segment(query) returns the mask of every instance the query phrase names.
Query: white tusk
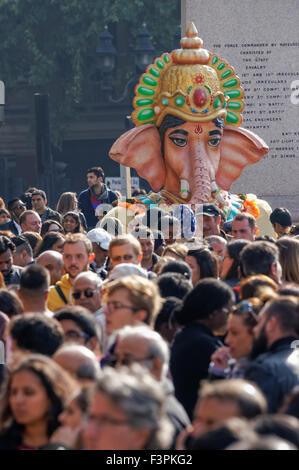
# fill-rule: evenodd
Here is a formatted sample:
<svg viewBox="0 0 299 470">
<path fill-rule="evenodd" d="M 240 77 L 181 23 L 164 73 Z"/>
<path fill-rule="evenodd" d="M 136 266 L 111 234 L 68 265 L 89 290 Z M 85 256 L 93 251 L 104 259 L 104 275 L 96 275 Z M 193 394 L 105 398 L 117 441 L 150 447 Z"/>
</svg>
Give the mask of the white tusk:
<svg viewBox="0 0 299 470">
<path fill-rule="evenodd" d="M 187 199 L 189 197 L 190 191 L 189 185 L 187 180 L 182 180 L 180 181 L 181 187 L 180 194 L 183 199 Z"/>
</svg>

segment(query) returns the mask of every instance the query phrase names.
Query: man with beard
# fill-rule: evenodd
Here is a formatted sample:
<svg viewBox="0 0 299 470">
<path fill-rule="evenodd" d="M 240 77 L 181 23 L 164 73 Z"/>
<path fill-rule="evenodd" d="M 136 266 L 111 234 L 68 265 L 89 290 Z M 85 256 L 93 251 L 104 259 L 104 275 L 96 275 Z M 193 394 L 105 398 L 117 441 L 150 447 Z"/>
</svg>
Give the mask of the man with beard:
<svg viewBox="0 0 299 470">
<path fill-rule="evenodd" d="M 4 236 L 0 236 L 0 272 L 2 273 L 6 287 L 12 284 L 20 284 L 20 279 L 21 273 L 23 268 L 19 266 L 13 265 L 13 253 L 17 250 L 14 244 L 8 237 Z"/>
<path fill-rule="evenodd" d="M 93 167 L 87 170 L 87 183 L 89 188 L 81 192 L 78 199 L 78 206 L 85 216 L 88 227 L 88 231 L 94 228 L 98 222 L 98 219 L 95 215 L 95 211 L 100 204 L 111 205 L 118 197 L 116 193 L 111 190 L 103 183 L 104 179 L 104 170 L 100 167 Z"/>
<path fill-rule="evenodd" d="M 251 355 L 251 362 L 245 374 L 245 378 L 256 383 L 263 392 L 267 400 L 269 413 L 275 413 L 280 407 L 284 399 L 299 382 L 299 351 L 295 349 L 299 343 L 298 339 L 299 335 L 299 302 L 297 298 L 293 297 L 280 297 L 267 303 L 260 313 L 258 323 L 254 330 L 255 339 L 253 345 Z"/>
<path fill-rule="evenodd" d="M 74 234 L 70 234 L 66 236 L 63 251 L 63 260 L 66 273 L 55 285 L 50 287 L 50 291 L 48 301 L 48 308 L 54 312 L 59 309 L 64 307 L 67 304 L 73 305 L 72 292 L 73 294 L 73 284 L 76 277 L 80 272 L 88 271 L 89 265 L 94 260 L 94 253 L 92 253 L 92 245 L 85 235 L 79 233 Z"/>
</svg>

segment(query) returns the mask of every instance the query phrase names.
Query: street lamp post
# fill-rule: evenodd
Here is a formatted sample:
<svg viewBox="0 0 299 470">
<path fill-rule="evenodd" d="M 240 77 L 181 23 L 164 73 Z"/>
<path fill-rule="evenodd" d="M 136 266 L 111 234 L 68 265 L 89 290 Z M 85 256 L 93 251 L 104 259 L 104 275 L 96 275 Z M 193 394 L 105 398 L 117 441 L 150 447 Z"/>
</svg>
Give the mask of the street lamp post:
<svg viewBox="0 0 299 470">
<path fill-rule="evenodd" d="M 138 80 L 140 73 L 145 70 L 146 66 L 152 63 L 155 56 L 155 50 L 150 40 L 150 33 L 146 28 L 146 24 L 143 23 L 142 28 L 138 33 L 136 37 L 136 42 L 134 50 L 135 68 L 131 78 L 126 83 L 122 94 L 115 98 L 112 95 L 113 88 L 112 84 L 113 80 L 113 73 L 116 67 L 116 55 L 117 51 L 113 45 L 113 36 L 109 33 L 107 25 L 105 27 L 105 31 L 99 35 L 100 41 L 96 49 L 98 69 L 102 78 L 101 88 L 105 93 L 105 100 L 111 103 L 119 104 L 128 99 L 132 101 L 134 94 L 134 87 Z"/>
<path fill-rule="evenodd" d="M 113 37 L 109 32 L 106 25 L 105 30 L 100 36 L 100 42 L 96 49 L 98 69 L 102 77 L 101 89 L 105 92 L 105 99 L 114 105 L 122 103 L 126 100 L 132 102 L 134 95 L 134 89 L 135 85 L 138 81 L 140 73 L 142 73 L 148 65 L 152 63 L 155 55 L 155 50 L 150 40 L 150 34 L 146 28 L 146 24 L 143 23 L 142 28 L 138 33 L 136 37 L 136 42 L 134 50 L 135 68 L 131 78 L 126 83 L 122 94 L 117 97 L 112 97 L 113 88 L 112 84 L 113 78 L 113 73 L 116 67 L 116 50 L 113 45 Z M 120 164 L 121 191 L 127 198 L 131 197 L 130 169 Z M 125 116 L 125 128 L 129 128 L 131 125 L 130 117 Z"/>
<path fill-rule="evenodd" d="M 106 92 L 111 92 L 112 90 L 113 70 L 115 69 L 116 57 L 116 50 L 113 45 L 113 37 L 108 30 L 106 25 L 104 32 L 100 34 L 99 39 L 99 43 L 96 49 L 96 54 L 98 58 L 97 65 L 99 71 L 103 78 L 101 85 L 101 89 Z"/>
<path fill-rule="evenodd" d="M 142 28 L 138 33 L 137 36 L 135 50 L 135 62 L 138 72 L 142 72 L 145 71 L 146 67 L 153 62 L 155 55 L 155 49 L 152 44 L 150 38 L 150 34 L 146 27 L 146 23 L 143 23 Z"/>
</svg>

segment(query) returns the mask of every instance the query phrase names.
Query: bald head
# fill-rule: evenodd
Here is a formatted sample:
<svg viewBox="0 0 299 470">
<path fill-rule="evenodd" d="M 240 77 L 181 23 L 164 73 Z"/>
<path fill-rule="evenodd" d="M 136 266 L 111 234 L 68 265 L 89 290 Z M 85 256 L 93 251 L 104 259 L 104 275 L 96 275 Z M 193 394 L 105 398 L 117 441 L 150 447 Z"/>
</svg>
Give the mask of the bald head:
<svg viewBox="0 0 299 470">
<path fill-rule="evenodd" d="M 57 350 L 52 359 L 73 376 L 81 381 L 94 381 L 100 372 L 100 368 L 99 363 L 95 355 L 91 350 L 84 346 L 75 344 L 66 344 Z"/>
<path fill-rule="evenodd" d="M 117 364 L 121 364 L 125 361 L 134 362 L 134 360 L 148 368 L 152 375 L 159 381 L 164 380 L 168 372 L 169 352 L 167 343 L 163 339 L 160 334 L 152 330 L 146 326 L 141 325 L 139 326 L 126 326 L 117 332 L 117 339 L 115 347 L 115 353 L 117 360 Z"/>
<path fill-rule="evenodd" d="M 44 267 L 49 271 L 51 279 L 51 285 L 57 284 L 55 283 L 60 280 L 62 276 L 63 264 L 63 259 L 61 253 L 58 252 L 53 250 L 48 250 L 39 255 L 36 262 Z"/>
<path fill-rule="evenodd" d="M 75 304 L 88 309 L 92 313 L 96 312 L 97 310 L 101 308 L 101 293 L 102 281 L 98 275 L 92 272 L 85 271 L 81 273 L 75 278 L 74 285 L 74 292 L 75 296 L 80 294 L 79 298 L 75 298 Z"/>
</svg>

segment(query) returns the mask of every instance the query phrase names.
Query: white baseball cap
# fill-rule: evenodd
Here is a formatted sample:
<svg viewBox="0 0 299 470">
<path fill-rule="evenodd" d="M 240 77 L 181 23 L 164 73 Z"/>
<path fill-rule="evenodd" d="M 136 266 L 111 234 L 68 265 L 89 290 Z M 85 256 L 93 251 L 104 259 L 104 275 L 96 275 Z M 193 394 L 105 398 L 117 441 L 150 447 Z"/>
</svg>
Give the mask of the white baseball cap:
<svg viewBox="0 0 299 470">
<path fill-rule="evenodd" d="M 112 238 L 108 232 L 103 229 L 99 228 L 95 228 L 95 229 L 90 230 L 86 235 L 89 240 L 93 243 L 95 243 L 99 245 L 102 249 L 107 250 L 109 249 L 110 241 L 111 243 Z"/>
</svg>

